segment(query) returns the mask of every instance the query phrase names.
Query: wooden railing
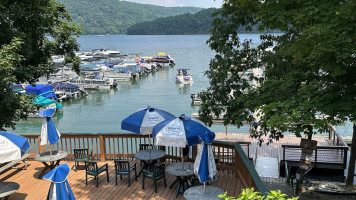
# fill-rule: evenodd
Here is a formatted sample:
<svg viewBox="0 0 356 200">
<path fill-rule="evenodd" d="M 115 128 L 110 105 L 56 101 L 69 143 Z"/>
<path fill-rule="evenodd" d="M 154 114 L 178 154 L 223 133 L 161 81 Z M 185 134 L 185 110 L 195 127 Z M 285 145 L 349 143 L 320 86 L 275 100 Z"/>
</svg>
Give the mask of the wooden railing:
<svg viewBox="0 0 356 200">
<path fill-rule="evenodd" d="M 336 146 L 348 146 L 347 144 L 341 136 L 336 130 L 334 126 L 330 126 L 329 129 L 329 139 L 335 147 Z"/>
<path fill-rule="evenodd" d="M 312 164 L 315 168 L 316 167 L 321 164 L 337 166 L 342 166 L 343 169 L 346 169 L 347 158 L 348 146 L 340 134 L 336 131 L 335 127 L 331 126 L 329 128 L 329 136 L 328 138 L 332 146 L 317 146 L 316 151 L 315 149 L 313 153 Z M 282 145 L 283 153 L 282 162 L 288 161 L 295 162 L 299 162 L 301 154 L 301 149 L 299 145 Z"/>
<path fill-rule="evenodd" d="M 55 144 L 50 146 L 51 151 L 52 150 L 66 151 L 69 155 L 65 158 L 69 160 L 73 159 L 73 149 L 78 148 L 86 148 L 92 151 L 94 159 L 102 161 L 125 158 L 130 160 L 134 159 L 134 155 L 139 149 L 139 144 L 149 144 L 149 137 L 145 135 L 129 134 L 102 134 L 98 135 L 88 134 L 68 134 L 62 133 L 60 141 Z M 217 169 L 221 170 L 225 170 L 230 173 L 234 173 L 236 177 L 241 181 L 241 189 L 254 187 L 255 189 L 265 194 L 266 190 L 262 182 L 245 152 L 238 143 L 231 143 L 220 141 L 213 141 L 212 146 L 215 158 Z M 40 136 L 34 135 L 25 135 L 29 140 L 32 148 L 28 151 L 31 159 L 40 153 L 50 150 L 47 145 L 39 145 Z M 181 153 L 180 148 L 174 147 L 160 147 L 159 148 L 165 151 L 166 155 L 164 159 L 172 162 L 181 160 Z M 193 146 L 191 152 L 190 161 L 194 161 L 197 154 L 197 146 Z M 150 138 L 150 143 L 154 145 L 154 139 Z M 242 143 L 244 145 L 249 149 L 250 144 Z"/>
</svg>

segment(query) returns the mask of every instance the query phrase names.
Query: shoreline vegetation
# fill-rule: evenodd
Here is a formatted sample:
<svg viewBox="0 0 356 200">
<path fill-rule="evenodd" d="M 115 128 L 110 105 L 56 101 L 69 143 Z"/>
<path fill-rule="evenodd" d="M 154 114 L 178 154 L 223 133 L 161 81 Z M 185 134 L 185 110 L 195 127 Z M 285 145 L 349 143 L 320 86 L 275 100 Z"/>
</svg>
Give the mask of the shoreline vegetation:
<svg viewBox="0 0 356 200">
<path fill-rule="evenodd" d="M 66 0 L 57 0 L 64 5 L 73 19 L 72 23 L 82 28 L 82 35 L 110 35 L 115 34 L 138 35 L 191 35 L 210 34 L 209 31 L 212 27 L 212 23 L 213 19 L 212 14 L 217 8 L 208 8 L 206 9 L 194 7 L 167 7 L 129 2 L 122 1 L 108 0 L 97 1 L 91 0 L 80 0 L 76 1 Z M 257 26 L 253 26 L 252 31 L 247 31 L 243 28 L 239 28 L 239 33 L 259 33 Z"/>
</svg>

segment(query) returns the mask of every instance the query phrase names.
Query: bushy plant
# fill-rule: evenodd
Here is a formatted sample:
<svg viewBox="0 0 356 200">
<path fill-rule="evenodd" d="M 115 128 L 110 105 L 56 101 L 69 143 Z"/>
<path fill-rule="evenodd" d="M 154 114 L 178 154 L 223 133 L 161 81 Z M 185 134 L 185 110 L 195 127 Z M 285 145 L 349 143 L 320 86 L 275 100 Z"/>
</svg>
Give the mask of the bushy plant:
<svg viewBox="0 0 356 200">
<path fill-rule="evenodd" d="M 252 188 L 246 188 L 245 190 L 244 188 L 242 192 L 237 198 L 233 197 L 228 197 L 226 192 L 223 194 L 217 196 L 225 200 L 296 200 L 300 197 L 287 198 L 289 199 L 284 198 L 288 195 L 281 193 L 281 191 L 280 190 L 274 191 L 270 191 L 265 197 L 260 195 L 262 194 L 259 192 L 254 191 L 254 189 Z"/>
</svg>

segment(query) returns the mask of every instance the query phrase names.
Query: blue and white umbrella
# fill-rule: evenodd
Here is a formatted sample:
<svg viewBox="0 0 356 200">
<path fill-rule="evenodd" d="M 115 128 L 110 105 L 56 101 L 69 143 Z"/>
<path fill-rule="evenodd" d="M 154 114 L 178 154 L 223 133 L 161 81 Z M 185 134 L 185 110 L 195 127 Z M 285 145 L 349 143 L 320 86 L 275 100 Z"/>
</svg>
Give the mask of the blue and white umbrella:
<svg viewBox="0 0 356 200">
<path fill-rule="evenodd" d="M 167 146 L 180 147 L 184 148 L 186 145 L 191 146 L 195 145 L 200 143 L 201 141 L 200 137 L 209 138 L 212 140 L 215 138 L 215 133 L 209 130 L 204 124 L 204 123 L 199 120 L 194 118 L 188 117 L 184 115 L 171 119 L 166 120 L 154 126 L 153 131 L 153 135 L 156 139 L 156 144 L 158 145 Z"/>
<path fill-rule="evenodd" d="M 5 132 L 4 132 L 0 132 L 0 163 L 10 162 L 11 161 L 20 159 L 27 151 L 30 147 L 30 144 L 27 138 L 11 133 Z"/>
<path fill-rule="evenodd" d="M 148 135 L 150 136 L 152 134 L 152 130 L 154 126 L 163 121 L 167 119 L 171 119 L 175 118 L 175 116 L 165 111 L 159 109 L 153 108 L 148 106 L 147 108 L 141 109 L 132 114 L 124 119 L 121 123 L 121 129 L 126 130 L 133 132 L 137 134 Z"/>
<path fill-rule="evenodd" d="M 194 165 L 194 172 L 198 177 L 200 182 L 204 183 L 204 187 L 205 189 L 205 182 L 209 181 L 210 180 L 216 180 L 216 167 L 214 155 L 212 150 L 210 138 L 201 138 L 202 142 L 198 150 Z"/>
<path fill-rule="evenodd" d="M 55 168 L 42 177 L 44 178 L 42 179 L 46 179 L 51 181 L 52 182 L 48 193 L 47 200 L 75 200 L 75 198 L 71 189 L 68 182 L 67 177 L 69 174 L 70 169 L 67 163 L 64 164 L 60 165 Z"/>
<path fill-rule="evenodd" d="M 182 150 L 186 145 L 191 146 L 198 144 L 203 140 L 212 141 L 215 137 L 215 133 L 209 130 L 204 124 L 204 123 L 199 120 L 194 118 L 188 117 L 183 114 L 177 118 L 171 119 L 166 120 L 156 125 L 153 129 L 153 135 L 156 139 L 156 144 L 159 145 L 166 146 L 181 147 L 182 162 L 184 162 Z"/>
<path fill-rule="evenodd" d="M 41 138 L 40 145 L 45 145 L 49 143 L 51 145 L 59 141 L 61 135 L 60 134 L 58 130 L 57 130 L 51 117 L 53 116 L 56 110 L 54 109 L 46 109 L 39 112 L 38 113 L 39 116 L 43 117 L 42 127 L 41 132 Z"/>
</svg>

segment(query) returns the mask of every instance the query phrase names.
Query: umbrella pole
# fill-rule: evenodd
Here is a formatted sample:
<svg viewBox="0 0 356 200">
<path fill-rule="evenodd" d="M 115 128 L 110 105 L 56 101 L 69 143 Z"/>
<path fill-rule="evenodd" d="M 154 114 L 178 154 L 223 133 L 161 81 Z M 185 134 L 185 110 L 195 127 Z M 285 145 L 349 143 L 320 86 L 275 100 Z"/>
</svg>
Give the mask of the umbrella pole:
<svg viewBox="0 0 356 200">
<path fill-rule="evenodd" d="M 202 183 L 204 184 L 204 194 L 206 194 L 206 182 Z"/>
<path fill-rule="evenodd" d="M 182 160 L 182 168 L 184 171 L 184 159 L 183 152 L 183 148 L 181 148 L 181 152 Z"/>
</svg>

